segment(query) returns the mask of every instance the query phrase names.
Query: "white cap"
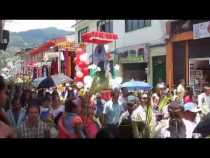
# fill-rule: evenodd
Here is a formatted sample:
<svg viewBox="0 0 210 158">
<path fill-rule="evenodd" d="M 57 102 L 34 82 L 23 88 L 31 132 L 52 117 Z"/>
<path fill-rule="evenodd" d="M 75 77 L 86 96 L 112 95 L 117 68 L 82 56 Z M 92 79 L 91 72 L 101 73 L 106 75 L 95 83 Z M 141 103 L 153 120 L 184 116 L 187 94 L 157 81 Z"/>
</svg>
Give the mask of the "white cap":
<svg viewBox="0 0 210 158">
<path fill-rule="evenodd" d="M 158 88 L 164 89 L 165 87 L 164 83 L 158 83 L 157 85 L 157 89 Z"/>
<path fill-rule="evenodd" d="M 184 104 L 184 111 L 189 111 L 195 113 L 199 112 L 201 110 L 195 107 L 197 106 L 193 103 L 191 102 Z"/>
</svg>

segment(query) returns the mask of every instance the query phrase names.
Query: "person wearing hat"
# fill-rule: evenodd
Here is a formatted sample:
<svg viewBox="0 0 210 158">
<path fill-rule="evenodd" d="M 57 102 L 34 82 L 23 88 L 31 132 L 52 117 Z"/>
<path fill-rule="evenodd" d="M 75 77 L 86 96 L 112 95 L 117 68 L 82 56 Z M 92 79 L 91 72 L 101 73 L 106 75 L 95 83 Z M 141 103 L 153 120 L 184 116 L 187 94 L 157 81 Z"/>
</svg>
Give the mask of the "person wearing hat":
<svg viewBox="0 0 210 158">
<path fill-rule="evenodd" d="M 120 92 L 118 88 L 114 88 L 116 89 L 112 90 L 112 98 L 108 101 L 106 102 L 104 106 L 102 118 L 102 122 L 103 126 L 108 128 L 114 135 L 116 137 L 118 137 L 118 126 L 119 120 L 121 115 L 124 111 L 123 105 L 119 102 L 119 96 Z"/>
<path fill-rule="evenodd" d="M 133 112 L 137 106 L 137 101 L 138 101 L 137 97 L 130 95 L 129 97 L 128 95 L 127 106 L 126 104 L 127 110 L 123 113 L 122 114 L 119 121 L 119 137 L 122 138 L 133 138 L 132 127 L 132 123 L 131 116 Z"/>
<path fill-rule="evenodd" d="M 183 79 L 181 79 L 179 85 L 177 87 L 177 94 L 179 98 L 179 99 L 181 102 L 182 103 L 183 103 L 183 99 L 185 94 L 185 80 Z"/>
<path fill-rule="evenodd" d="M 153 137 L 156 138 L 186 138 L 186 128 L 184 122 L 182 118 L 183 106 L 182 106 L 178 103 L 174 101 L 170 103 L 168 107 L 169 117 L 170 118 L 164 119 L 159 122 L 158 123 L 155 128 L 155 132 L 153 133 Z"/>
<path fill-rule="evenodd" d="M 152 94 L 151 100 L 151 104 L 153 108 L 154 112 L 159 114 L 160 113 L 162 115 L 167 115 L 168 111 L 168 109 L 167 109 L 170 99 L 170 97 L 165 94 L 166 88 L 165 84 L 163 83 L 158 83 L 156 87 L 156 92 Z"/>
<path fill-rule="evenodd" d="M 198 107 L 201 108 L 202 113 L 205 115 L 207 115 L 210 111 L 210 85 L 206 85 L 205 87 L 204 85 L 204 92 L 199 95 L 198 96 Z"/>
<path fill-rule="evenodd" d="M 143 93 L 140 99 L 140 104 L 133 112 L 131 117 L 132 121 L 132 125 L 133 133 L 135 138 L 146 138 L 150 137 L 151 131 L 155 122 L 154 118 L 154 114 L 151 107 L 150 102 L 148 95 L 149 94 Z"/>
<path fill-rule="evenodd" d="M 198 114 L 199 110 L 200 111 L 196 106 L 194 103 L 190 102 L 188 104 L 187 102 L 184 106 L 183 119 L 186 129 L 186 138 L 193 138 L 193 132 L 195 128 L 198 124 L 200 122 L 200 118 Z"/>
</svg>

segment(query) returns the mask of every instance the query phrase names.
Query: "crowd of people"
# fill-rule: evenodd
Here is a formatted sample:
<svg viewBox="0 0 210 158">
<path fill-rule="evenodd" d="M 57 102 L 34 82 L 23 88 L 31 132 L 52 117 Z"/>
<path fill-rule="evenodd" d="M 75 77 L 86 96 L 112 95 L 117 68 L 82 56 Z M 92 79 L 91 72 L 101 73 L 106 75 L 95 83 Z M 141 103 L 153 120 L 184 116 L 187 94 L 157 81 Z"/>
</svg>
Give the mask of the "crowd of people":
<svg viewBox="0 0 210 158">
<path fill-rule="evenodd" d="M 204 86 L 204 91 L 198 96 L 193 96 L 193 91 L 190 87 L 186 87 L 184 80 L 181 80 L 179 85 L 172 91 L 163 83 L 158 83 L 156 87 L 151 91 L 131 92 L 125 87 L 116 87 L 112 89 L 110 100 L 104 100 L 100 93 L 94 94 L 88 98 L 78 93 L 78 89 L 73 89 L 70 85 L 66 85 L 65 90 L 59 93 L 56 88 L 51 91 L 45 90 L 32 91 L 31 89 L 25 89 L 17 86 L 13 87 L 7 86 L 3 78 L 0 75 L 0 138 L 76 138 L 160 138 L 199 138 L 203 136 L 199 133 L 194 132 L 194 130 L 200 122 L 208 118 L 210 110 L 210 85 Z"/>
</svg>

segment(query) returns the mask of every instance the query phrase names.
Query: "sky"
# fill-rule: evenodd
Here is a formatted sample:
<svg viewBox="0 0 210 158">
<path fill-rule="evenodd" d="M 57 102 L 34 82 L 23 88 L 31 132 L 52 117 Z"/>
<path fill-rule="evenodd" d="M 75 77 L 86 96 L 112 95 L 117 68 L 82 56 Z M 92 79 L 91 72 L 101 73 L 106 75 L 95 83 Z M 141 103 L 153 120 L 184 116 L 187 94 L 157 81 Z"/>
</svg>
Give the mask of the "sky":
<svg viewBox="0 0 210 158">
<path fill-rule="evenodd" d="M 74 20 L 8 20 L 10 21 L 6 21 L 5 25 L 5 29 L 6 29 L 13 32 L 18 32 L 25 31 L 33 29 L 37 29 L 51 27 L 56 27 L 56 28 L 65 30 L 70 31 L 74 31 L 74 28 L 70 27 L 75 24 L 76 21 Z"/>
</svg>

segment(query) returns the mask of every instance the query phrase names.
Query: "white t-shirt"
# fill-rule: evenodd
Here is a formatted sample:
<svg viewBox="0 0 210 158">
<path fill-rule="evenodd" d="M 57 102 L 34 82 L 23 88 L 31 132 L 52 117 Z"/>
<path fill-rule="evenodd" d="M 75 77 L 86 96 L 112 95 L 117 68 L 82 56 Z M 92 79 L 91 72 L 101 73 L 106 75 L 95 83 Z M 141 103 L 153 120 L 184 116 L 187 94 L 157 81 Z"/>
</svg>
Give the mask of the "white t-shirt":
<svg viewBox="0 0 210 158">
<path fill-rule="evenodd" d="M 146 112 L 145 108 L 143 108 L 140 104 L 133 112 L 131 116 L 132 121 L 138 122 L 141 121 L 145 122 L 146 120 Z"/>
<path fill-rule="evenodd" d="M 109 124 L 115 125 L 119 123 L 119 120 L 121 115 L 124 110 L 124 108 L 122 104 L 118 101 L 118 103 L 117 104 L 113 104 L 113 102 L 114 101 L 110 100 L 109 101 L 105 103 L 103 113 L 105 115 L 106 123 Z"/>
<path fill-rule="evenodd" d="M 51 108 L 50 111 L 50 115 L 51 113 L 53 117 L 56 118 L 60 112 L 64 112 L 65 110 L 65 109 L 64 105 L 61 105 L 56 109 Z"/>
</svg>

